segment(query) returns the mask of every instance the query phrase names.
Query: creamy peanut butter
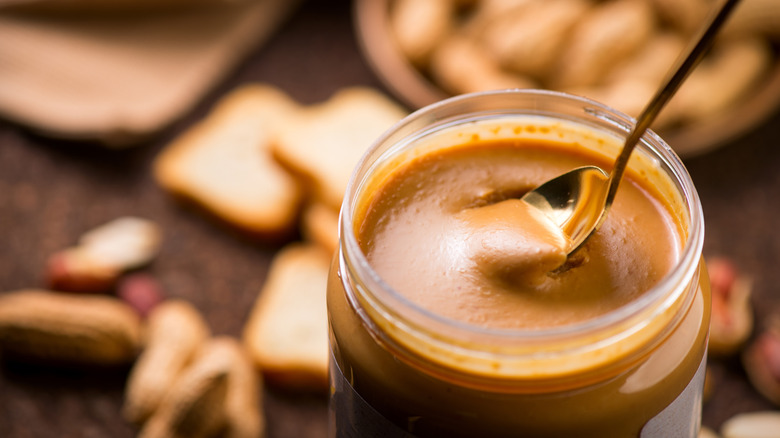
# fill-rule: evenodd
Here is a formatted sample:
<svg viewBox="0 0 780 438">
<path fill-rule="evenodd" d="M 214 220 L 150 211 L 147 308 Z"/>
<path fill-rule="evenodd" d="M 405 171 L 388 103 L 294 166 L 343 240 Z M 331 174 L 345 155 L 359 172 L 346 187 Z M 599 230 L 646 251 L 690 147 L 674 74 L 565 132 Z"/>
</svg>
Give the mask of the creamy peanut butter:
<svg viewBox="0 0 780 438">
<path fill-rule="evenodd" d="M 457 214 L 455 219 L 460 225 L 464 245 L 463 250 L 472 267 L 463 271 L 478 275 L 489 282 L 530 287 L 541 284 L 549 273 L 563 267 L 567 259 L 567 252 L 570 240 L 561 229 L 538 209 L 519 199 L 506 199 L 494 204 L 468 208 Z"/>
<path fill-rule="evenodd" d="M 482 142 L 478 140 L 422 156 L 398 169 L 377 188 L 359 223 L 358 240 L 373 268 L 393 288 L 420 306 L 452 319 L 494 328 L 525 328 L 559 326 L 589 319 L 618 308 L 635 299 L 659 281 L 677 260 L 680 244 L 679 228 L 665 208 L 652 195 L 653 187 L 628 175 L 603 226 L 588 242 L 572 262 L 574 266 L 559 273 L 552 272 L 566 261 L 565 237 L 542 218 L 532 216 L 517 197 L 551 177 L 576 167 L 595 163 L 603 165 L 598 158 L 567 151 L 569 146 L 541 140 L 513 140 Z"/>
</svg>

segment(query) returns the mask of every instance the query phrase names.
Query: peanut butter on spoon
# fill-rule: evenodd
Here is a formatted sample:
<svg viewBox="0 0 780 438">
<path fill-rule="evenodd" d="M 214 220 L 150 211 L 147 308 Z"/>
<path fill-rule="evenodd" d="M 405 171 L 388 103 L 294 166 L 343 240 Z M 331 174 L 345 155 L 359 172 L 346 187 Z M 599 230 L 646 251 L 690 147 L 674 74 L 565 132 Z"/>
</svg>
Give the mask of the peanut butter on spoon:
<svg viewBox="0 0 780 438">
<path fill-rule="evenodd" d="M 513 283 L 526 283 L 531 285 L 540 283 L 548 272 L 554 271 L 567 261 L 567 251 L 571 241 L 558 225 L 553 222 L 538 209 L 518 199 L 508 199 L 491 205 L 467 209 L 461 212 L 459 217 L 471 231 L 466 238 L 468 252 L 478 268 L 489 278 L 496 278 Z"/>
</svg>

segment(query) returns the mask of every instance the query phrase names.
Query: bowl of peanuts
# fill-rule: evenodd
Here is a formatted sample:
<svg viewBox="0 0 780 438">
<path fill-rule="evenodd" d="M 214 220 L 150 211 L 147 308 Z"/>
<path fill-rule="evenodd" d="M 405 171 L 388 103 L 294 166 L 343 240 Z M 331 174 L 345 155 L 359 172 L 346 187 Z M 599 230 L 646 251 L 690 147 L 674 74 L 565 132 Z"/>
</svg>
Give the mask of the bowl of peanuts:
<svg viewBox="0 0 780 438">
<path fill-rule="evenodd" d="M 454 95 L 491 89 L 536 88 L 556 90 L 592 98 L 636 118 L 715 5 L 716 0 L 355 0 L 355 25 L 362 51 L 379 78 L 400 100 L 415 109 Z M 780 0 L 742 0 L 720 33 L 716 42 L 657 119 L 653 127 L 682 157 L 691 157 L 712 150 L 750 131 L 771 116 L 780 105 Z"/>
</svg>

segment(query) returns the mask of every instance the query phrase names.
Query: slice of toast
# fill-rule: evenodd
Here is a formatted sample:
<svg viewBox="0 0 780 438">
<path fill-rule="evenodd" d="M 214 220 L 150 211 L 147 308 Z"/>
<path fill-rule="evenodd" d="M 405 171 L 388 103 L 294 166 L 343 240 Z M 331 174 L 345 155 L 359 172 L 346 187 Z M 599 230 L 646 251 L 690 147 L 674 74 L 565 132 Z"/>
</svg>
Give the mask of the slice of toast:
<svg viewBox="0 0 780 438">
<path fill-rule="evenodd" d="M 270 151 L 276 127 L 297 110 L 297 104 L 282 92 L 270 86 L 253 84 L 240 87 L 224 97 L 205 119 L 184 133 L 160 153 L 154 164 L 154 173 L 159 184 L 167 190 L 205 208 L 218 218 L 241 229 L 264 237 L 284 234 L 293 227 L 302 201 L 302 192 L 296 179 L 274 160 Z"/>
<path fill-rule="evenodd" d="M 243 341 L 249 353 L 269 384 L 296 390 L 325 391 L 328 386 L 328 330 L 326 300 L 327 279 L 330 262 L 330 256 L 318 246 L 294 243 L 282 249 L 273 260 L 266 282 L 252 309 L 243 334 Z"/>
<path fill-rule="evenodd" d="M 325 102 L 303 108 L 296 119 L 287 121 L 281 127 L 273 149 L 275 156 L 293 171 L 305 177 L 310 183 L 315 199 L 337 210 L 340 206 L 351 173 L 362 155 L 381 134 L 406 115 L 406 111 L 379 91 L 366 87 L 356 87 L 342 89 Z"/>
<path fill-rule="evenodd" d="M 332 255 L 338 249 L 339 241 L 339 232 L 338 228 L 339 212 L 321 203 L 315 202 L 308 205 L 304 208 L 301 219 L 301 234 L 306 240 L 317 244 L 326 251 Z"/>
</svg>

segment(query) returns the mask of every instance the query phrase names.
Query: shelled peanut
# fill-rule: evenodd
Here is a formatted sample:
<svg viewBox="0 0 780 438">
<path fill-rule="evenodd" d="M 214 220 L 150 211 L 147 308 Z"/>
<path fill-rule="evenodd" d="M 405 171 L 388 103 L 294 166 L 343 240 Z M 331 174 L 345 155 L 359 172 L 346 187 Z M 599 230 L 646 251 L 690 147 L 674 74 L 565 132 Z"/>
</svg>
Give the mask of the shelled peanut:
<svg viewBox="0 0 780 438">
<path fill-rule="evenodd" d="M 132 273 L 119 279 L 116 289 L 116 296 L 134 308 L 141 318 L 146 318 L 150 313 L 164 298 L 164 293 L 161 286 L 154 276 L 148 273 Z"/>
<path fill-rule="evenodd" d="M 420 2 L 393 0 L 390 5 L 390 29 L 399 49 L 413 65 L 444 89 L 453 94 L 508 87 L 536 87 L 569 92 L 594 98 L 636 117 L 688 41 L 717 3 L 713 0 L 481 0 L 465 3 L 454 0 L 431 0 Z M 780 2 L 773 0 L 744 0 L 734 13 L 727 27 L 696 73 L 689 78 L 656 126 L 661 127 L 701 120 L 720 112 L 747 96 L 777 61 L 775 46 L 780 42 Z M 427 18 L 424 34 L 416 23 L 424 13 Z"/>
<path fill-rule="evenodd" d="M 48 285 L 53 290 L 87 293 L 106 292 L 114 287 L 122 274 L 129 270 L 140 267 L 150 262 L 156 255 L 159 250 L 161 239 L 161 231 L 153 221 L 136 217 L 120 217 L 83 234 L 76 245 L 53 254 L 47 262 L 46 273 Z"/>
</svg>

